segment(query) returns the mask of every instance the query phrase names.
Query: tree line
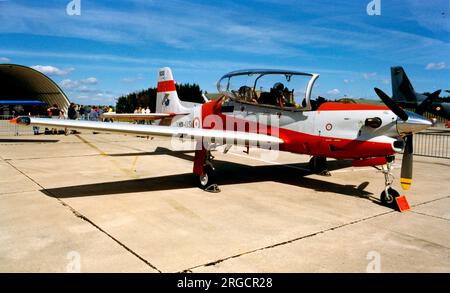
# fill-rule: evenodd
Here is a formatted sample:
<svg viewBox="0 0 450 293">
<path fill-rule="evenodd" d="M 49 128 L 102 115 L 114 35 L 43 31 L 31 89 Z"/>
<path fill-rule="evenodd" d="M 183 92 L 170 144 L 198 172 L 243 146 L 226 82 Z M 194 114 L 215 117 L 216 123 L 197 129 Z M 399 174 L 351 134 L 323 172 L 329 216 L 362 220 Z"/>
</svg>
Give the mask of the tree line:
<svg viewBox="0 0 450 293">
<path fill-rule="evenodd" d="M 144 108 L 149 107 L 152 113 L 156 112 L 156 103 L 157 87 L 152 87 L 140 91 L 131 93 L 127 95 L 122 96 L 117 99 L 116 110 L 117 113 L 133 113 L 135 109 L 139 107 Z M 192 84 L 186 83 L 184 84 L 176 84 L 176 88 L 178 95 L 182 101 L 199 103 L 203 103 L 202 91 L 199 85 L 194 83 Z"/>
</svg>

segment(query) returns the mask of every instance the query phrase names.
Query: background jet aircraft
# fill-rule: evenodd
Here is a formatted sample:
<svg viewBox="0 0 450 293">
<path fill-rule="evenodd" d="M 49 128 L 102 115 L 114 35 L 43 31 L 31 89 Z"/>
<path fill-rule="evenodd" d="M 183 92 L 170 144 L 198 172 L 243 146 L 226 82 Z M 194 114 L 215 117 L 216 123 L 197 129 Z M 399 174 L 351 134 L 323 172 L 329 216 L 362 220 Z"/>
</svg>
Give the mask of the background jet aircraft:
<svg viewBox="0 0 450 293">
<path fill-rule="evenodd" d="M 430 94 L 420 94 L 415 91 L 404 70 L 400 65 L 396 67 L 391 67 L 391 76 L 393 100 L 400 106 L 404 108 L 415 109 L 415 113 L 422 114 L 425 112 L 429 112 L 437 116 L 442 117 L 445 119 L 450 120 L 450 103 L 442 101 L 439 97 L 441 90 L 438 90 Z"/>
</svg>

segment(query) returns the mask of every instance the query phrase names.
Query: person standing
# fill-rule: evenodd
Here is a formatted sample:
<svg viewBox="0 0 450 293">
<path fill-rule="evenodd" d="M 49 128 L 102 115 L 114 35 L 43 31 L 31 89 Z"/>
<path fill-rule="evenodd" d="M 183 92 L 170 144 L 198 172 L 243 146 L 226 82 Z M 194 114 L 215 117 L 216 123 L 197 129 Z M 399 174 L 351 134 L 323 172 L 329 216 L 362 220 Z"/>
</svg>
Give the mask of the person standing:
<svg viewBox="0 0 450 293">
<path fill-rule="evenodd" d="M 79 109 L 79 113 L 80 117 L 81 120 L 85 120 L 85 109 L 83 105 L 81 105 Z"/>
<path fill-rule="evenodd" d="M 57 104 L 52 104 L 54 105 L 47 110 L 49 113 L 52 119 L 60 119 L 62 112 L 59 108 Z M 56 128 L 52 128 L 51 132 L 53 133 L 51 134 L 58 134 L 58 129 Z"/>
<path fill-rule="evenodd" d="M 91 109 L 91 110 L 89 114 L 89 120 L 92 121 L 98 121 L 98 116 L 97 107 L 93 106 Z"/>
<path fill-rule="evenodd" d="M 68 110 L 68 118 L 71 120 L 75 120 L 77 117 L 77 112 L 75 107 L 76 107 L 74 103 L 71 103 Z"/>
<path fill-rule="evenodd" d="M 102 106 L 101 108 L 100 106 L 96 108 L 98 116 L 98 120 L 100 121 L 104 121 L 101 119 L 103 119 L 102 117 L 103 111 L 104 113 Z"/>
</svg>

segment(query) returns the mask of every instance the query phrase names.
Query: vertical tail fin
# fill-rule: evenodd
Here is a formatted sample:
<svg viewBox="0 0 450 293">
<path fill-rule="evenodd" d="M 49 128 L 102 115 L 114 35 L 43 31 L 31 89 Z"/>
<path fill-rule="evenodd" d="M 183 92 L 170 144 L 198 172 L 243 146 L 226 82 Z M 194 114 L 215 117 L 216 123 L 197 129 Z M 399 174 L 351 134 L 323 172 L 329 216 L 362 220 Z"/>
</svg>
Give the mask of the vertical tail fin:
<svg viewBox="0 0 450 293">
<path fill-rule="evenodd" d="M 178 96 L 175 85 L 171 69 L 167 67 L 159 69 L 157 89 L 156 110 L 157 113 L 173 113 L 178 114 L 187 113 L 190 111 L 182 105 Z"/>
<path fill-rule="evenodd" d="M 404 70 L 400 65 L 396 67 L 391 67 L 391 76 L 392 90 L 393 100 L 396 101 L 409 102 L 413 102 L 417 103 L 417 96 L 415 91 Z"/>
</svg>

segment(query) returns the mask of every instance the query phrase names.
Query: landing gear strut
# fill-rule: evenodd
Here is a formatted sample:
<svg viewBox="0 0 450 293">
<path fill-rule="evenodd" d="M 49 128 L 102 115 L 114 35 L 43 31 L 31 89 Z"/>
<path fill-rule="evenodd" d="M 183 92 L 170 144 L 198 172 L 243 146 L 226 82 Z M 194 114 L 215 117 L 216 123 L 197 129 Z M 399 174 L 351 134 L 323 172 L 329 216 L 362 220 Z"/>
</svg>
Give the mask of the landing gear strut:
<svg viewBox="0 0 450 293">
<path fill-rule="evenodd" d="M 212 162 L 214 158 L 211 154 L 210 150 L 207 150 L 203 148 L 199 150 L 196 150 L 195 154 L 194 163 L 194 173 L 196 176 L 197 185 L 202 189 L 209 192 L 220 192 L 219 186 L 215 183 L 214 168 Z"/>
<path fill-rule="evenodd" d="M 387 157 L 387 161 L 386 168 L 382 165 L 381 171 L 384 175 L 385 179 L 385 190 L 381 193 L 380 198 L 381 203 L 386 206 L 397 210 L 398 206 L 396 202 L 396 198 L 401 195 L 395 190 L 391 186 L 395 177 L 392 174 L 392 165 L 394 161 L 394 157 Z"/>
<path fill-rule="evenodd" d="M 326 157 L 317 157 L 313 156 L 310 160 L 309 163 L 309 167 L 311 171 L 312 172 L 319 175 L 324 176 L 331 176 L 330 172 L 327 169 L 327 164 Z"/>
</svg>

